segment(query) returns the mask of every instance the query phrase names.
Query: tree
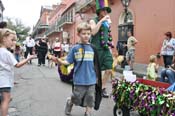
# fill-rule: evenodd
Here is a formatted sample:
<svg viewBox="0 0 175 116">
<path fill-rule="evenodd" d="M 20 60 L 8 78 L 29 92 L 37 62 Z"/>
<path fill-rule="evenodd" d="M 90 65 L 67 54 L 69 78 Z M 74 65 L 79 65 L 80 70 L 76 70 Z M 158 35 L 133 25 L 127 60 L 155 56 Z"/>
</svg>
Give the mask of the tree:
<svg viewBox="0 0 175 116">
<path fill-rule="evenodd" d="M 31 28 L 30 27 L 26 27 L 21 21 L 22 20 L 17 19 L 13 20 L 9 18 L 7 18 L 7 27 L 15 31 L 16 31 L 18 39 L 20 39 L 17 41 L 21 41 L 25 40 L 25 39 L 29 34 Z"/>
</svg>

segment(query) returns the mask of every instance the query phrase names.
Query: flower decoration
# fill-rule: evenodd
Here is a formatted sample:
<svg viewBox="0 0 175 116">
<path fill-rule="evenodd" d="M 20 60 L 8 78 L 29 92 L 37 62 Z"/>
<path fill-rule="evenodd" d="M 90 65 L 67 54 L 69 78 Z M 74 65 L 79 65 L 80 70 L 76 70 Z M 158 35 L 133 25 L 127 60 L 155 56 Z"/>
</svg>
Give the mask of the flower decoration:
<svg viewBox="0 0 175 116">
<path fill-rule="evenodd" d="M 124 80 L 120 81 L 116 80 L 115 79 L 112 83 L 113 90 L 112 95 L 113 93 L 113 98 L 116 103 L 118 107 L 127 106 L 128 108 L 132 108 L 131 107 L 135 110 L 137 110 L 142 114 L 148 116 L 175 116 L 175 93 L 168 91 L 162 88 L 157 88 L 147 85 L 142 84 L 138 82 L 131 83 Z"/>
</svg>

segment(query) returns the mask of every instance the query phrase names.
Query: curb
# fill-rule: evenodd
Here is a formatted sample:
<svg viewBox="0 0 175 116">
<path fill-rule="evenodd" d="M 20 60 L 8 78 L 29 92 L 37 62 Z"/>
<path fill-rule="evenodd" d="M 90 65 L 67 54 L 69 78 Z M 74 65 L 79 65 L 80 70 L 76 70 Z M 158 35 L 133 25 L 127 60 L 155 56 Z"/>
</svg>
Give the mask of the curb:
<svg viewBox="0 0 175 116">
<path fill-rule="evenodd" d="M 136 76 L 136 77 L 140 78 L 144 78 L 142 77 L 146 76 L 146 72 L 142 72 L 137 70 L 133 70 L 133 74 L 137 75 Z M 120 67 L 116 67 L 116 72 L 123 74 L 123 71 L 124 69 Z M 160 80 L 160 75 L 158 73 L 158 78 L 155 80 L 158 81 Z"/>
<path fill-rule="evenodd" d="M 134 73 L 137 77 L 142 78 L 144 76 L 146 76 L 146 73 L 140 72 L 136 70 L 133 70 L 133 75 Z M 118 67 L 116 68 L 116 72 L 123 74 L 123 70 L 125 69 Z"/>
</svg>

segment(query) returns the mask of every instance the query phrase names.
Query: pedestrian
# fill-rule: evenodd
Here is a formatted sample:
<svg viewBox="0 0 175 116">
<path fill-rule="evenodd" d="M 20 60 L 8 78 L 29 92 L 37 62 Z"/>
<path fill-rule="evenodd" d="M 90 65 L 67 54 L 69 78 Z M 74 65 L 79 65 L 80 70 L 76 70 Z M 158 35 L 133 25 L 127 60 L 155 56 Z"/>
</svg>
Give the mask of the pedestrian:
<svg viewBox="0 0 175 116">
<path fill-rule="evenodd" d="M 133 70 L 133 65 L 135 61 L 135 46 L 138 42 L 138 41 L 133 35 L 131 31 L 128 31 L 127 34 L 128 35 L 127 46 L 128 52 L 127 50 L 126 57 L 127 63 L 129 64 L 130 68 L 130 70 Z"/>
<path fill-rule="evenodd" d="M 27 48 L 26 51 L 26 56 L 25 56 L 27 59 L 29 53 L 31 56 L 33 54 L 33 50 L 35 45 L 35 42 L 31 35 L 32 34 L 30 34 L 23 43 L 25 44 Z M 30 64 L 32 64 L 32 61 L 30 59 Z"/>
<path fill-rule="evenodd" d="M 97 17 L 89 21 L 90 24 L 92 29 L 92 35 L 91 42 L 96 48 L 97 49 L 100 63 L 101 70 L 103 75 L 102 78 L 102 89 L 103 87 L 102 93 L 103 97 L 108 98 L 109 96 L 109 95 L 106 90 L 106 86 L 107 80 L 111 77 L 112 73 L 112 69 L 113 59 L 112 55 L 110 51 L 110 47 L 114 47 L 112 44 L 112 36 L 110 32 L 111 32 L 110 25 L 111 22 L 110 17 L 108 13 L 112 12 L 111 11 L 111 9 L 108 5 L 108 1 L 106 0 L 96 0 L 96 11 Z"/>
<path fill-rule="evenodd" d="M 173 39 L 172 38 L 172 33 L 170 32 L 167 32 L 163 35 L 165 35 L 164 39 L 165 38 L 162 44 L 161 51 L 161 55 L 163 56 L 164 66 L 167 67 L 171 65 L 172 63 L 173 58 L 175 51 L 174 53 L 175 49 L 175 40 Z"/>
<path fill-rule="evenodd" d="M 15 32 L 9 29 L 5 28 L 4 29 L 0 29 L 0 92 L 2 96 L 2 101 L 0 105 L 1 105 L 0 110 L 0 115 L 3 116 L 7 116 L 8 110 L 9 105 L 11 97 L 11 88 L 13 87 L 14 81 L 14 67 L 18 68 L 22 66 L 30 60 L 36 56 L 30 56 L 26 59 L 19 62 L 17 62 L 17 61 L 12 53 L 7 50 L 9 48 L 11 48 L 15 46 L 17 37 Z"/>
<path fill-rule="evenodd" d="M 16 44 L 14 52 L 16 60 L 19 62 L 20 61 L 21 49 L 20 44 Z"/>
<path fill-rule="evenodd" d="M 96 72 L 97 70 L 94 65 L 95 54 L 92 45 L 90 45 L 89 40 L 91 36 L 91 29 L 90 25 L 86 22 L 85 22 L 78 24 L 77 29 L 78 35 L 80 39 L 80 43 L 77 44 L 73 46 L 73 47 L 68 54 L 66 60 L 61 60 L 60 58 L 52 57 L 51 58 L 52 60 L 61 64 L 68 65 L 74 63 L 73 86 L 74 85 L 73 89 L 73 93 L 70 99 L 68 97 L 65 109 L 65 114 L 70 116 L 73 104 L 85 107 L 85 112 L 84 116 L 93 116 L 92 113 L 92 108 L 94 107 L 95 99 L 95 86 L 97 82 Z M 100 69 L 99 72 L 101 73 Z M 84 74 L 86 75 L 81 75 Z"/>
<path fill-rule="evenodd" d="M 48 57 L 48 55 L 53 55 L 53 51 L 51 47 L 50 42 L 48 40 L 47 38 L 47 40 L 46 43 L 47 41 L 48 51 L 46 57 L 46 58 L 48 61 L 48 67 L 52 68 L 53 67 L 53 63 Z"/>
<path fill-rule="evenodd" d="M 64 41 L 62 45 L 62 50 L 63 54 L 66 53 L 70 52 L 69 51 L 70 46 L 69 45 L 67 42 L 68 41 Z"/>
<path fill-rule="evenodd" d="M 22 43 L 21 50 L 22 59 L 25 59 L 26 50 L 26 46 L 23 44 Z"/>
<path fill-rule="evenodd" d="M 48 44 L 46 42 L 46 38 L 43 38 L 40 40 L 39 41 L 36 45 L 37 47 L 36 46 L 37 50 L 38 62 L 38 66 L 41 66 L 41 63 L 44 67 L 45 65 L 45 63 L 46 55 L 48 51 Z"/>
<path fill-rule="evenodd" d="M 55 56 L 59 58 L 61 57 L 61 51 L 62 47 L 61 49 L 61 43 L 59 39 L 60 38 L 56 38 L 56 40 L 53 44 L 53 51 Z"/>
<path fill-rule="evenodd" d="M 151 55 L 150 58 L 150 59 L 147 69 L 147 79 L 156 81 L 156 80 L 158 76 L 157 74 L 159 66 L 160 65 L 156 64 L 157 58 L 155 55 Z"/>
</svg>

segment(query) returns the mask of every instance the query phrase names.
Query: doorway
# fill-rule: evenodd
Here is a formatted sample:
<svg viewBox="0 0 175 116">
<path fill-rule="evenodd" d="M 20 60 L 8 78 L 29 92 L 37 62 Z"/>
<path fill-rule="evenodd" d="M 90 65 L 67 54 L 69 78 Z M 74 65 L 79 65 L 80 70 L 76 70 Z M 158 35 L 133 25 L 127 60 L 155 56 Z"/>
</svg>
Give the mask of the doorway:
<svg viewBox="0 0 175 116">
<path fill-rule="evenodd" d="M 123 55 L 125 56 L 127 51 L 127 47 L 125 46 L 127 43 L 128 38 L 127 33 L 129 30 L 132 34 L 133 36 L 134 32 L 134 28 L 133 21 L 133 16 L 131 12 L 129 10 L 127 13 L 123 12 L 120 16 L 119 18 L 118 33 L 118 40 L 117 45 L 116 47 L 119 55 Z"/>
</svg>

